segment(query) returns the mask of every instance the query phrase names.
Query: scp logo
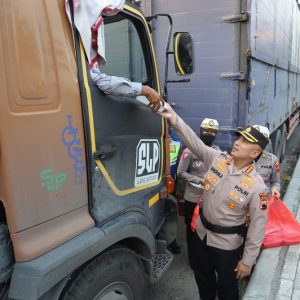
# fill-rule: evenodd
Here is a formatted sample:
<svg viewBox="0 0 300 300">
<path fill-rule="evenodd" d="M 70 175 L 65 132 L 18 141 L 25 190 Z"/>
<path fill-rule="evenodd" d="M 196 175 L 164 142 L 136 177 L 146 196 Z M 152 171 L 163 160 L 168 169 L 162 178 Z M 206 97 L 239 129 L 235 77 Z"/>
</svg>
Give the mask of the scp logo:
<svg viewBox="0 0 300 300">
<path fill-rule="evenodd" d="M 139 186 L 148 184 L 157 181 L 159 176 L 160 156 L 160 146 L 158 140 L 152 139 L 148 140 L 144 139 L 139 141 L 136 152 L 136 169 L 135 182 L 135 186 Z"/>
</svg>

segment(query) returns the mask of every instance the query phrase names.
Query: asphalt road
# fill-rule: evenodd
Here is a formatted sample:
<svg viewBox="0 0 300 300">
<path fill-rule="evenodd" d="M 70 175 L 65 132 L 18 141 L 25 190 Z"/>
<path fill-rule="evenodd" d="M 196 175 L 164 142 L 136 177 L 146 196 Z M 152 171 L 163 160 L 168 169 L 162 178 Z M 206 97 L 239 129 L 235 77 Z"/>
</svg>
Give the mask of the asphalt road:
<svg viewBox="0 0 300 300">
<path fill-rule="evenodd" d="M 187 250 L 185 238 L 185 225 L 183 221 L 183 217 L 179 217 L 179 223 L 178 242 L 181 247 L 182 251 L 180 254 L 175 256 L 173 263 L 170 269 L 159 282 L 151 286 L 150 291 L 149 289 L 147 300 L 195 300 L 199 299 L 199 296 L 193 273 L 189 265 L 187 255 Z M 281 182 L 282 186 L 281 193 L 283 195 L 292 176 L 293 170 L 300 154 L 300 126 L 299 124 L 293 135 L 287 143 L 286 153 L 281 165 Z"/>
</svg>

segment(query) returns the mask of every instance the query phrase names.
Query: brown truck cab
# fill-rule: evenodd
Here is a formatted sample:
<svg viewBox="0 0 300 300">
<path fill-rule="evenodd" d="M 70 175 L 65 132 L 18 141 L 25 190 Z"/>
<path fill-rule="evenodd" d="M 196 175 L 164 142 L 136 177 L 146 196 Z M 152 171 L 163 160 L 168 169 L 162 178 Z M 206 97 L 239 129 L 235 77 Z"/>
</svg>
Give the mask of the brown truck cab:
<svg viewBox="0 0 300 300">
<path fill-rule="evenodd" d="M 0 253 L 0 299 L 121 299 L 143 299 L 148 281 L 158 280 L 168 268 L 173 257 L 167 250 L 167 245 L 176 238 L 176 205 L 168 195 L 169 169 L 168 134 L 167 124 L 146 106 L 129 97 L 118 97 L 107 95 L 98 89 L 90 77 L 87 60 L 78 33 L 72 28 L 65 12 L 65 0 L 26 1 L 0 0 Z M 108 62 L 105 72 L 110 75 L 121 76 L 146 84 L 160 92 L 160 86 L 152 41 L 147 21 L 137 6 L 127 2 L 123 11 L 113 17 L 105 17 L 106 53 Z"/>
</svg>

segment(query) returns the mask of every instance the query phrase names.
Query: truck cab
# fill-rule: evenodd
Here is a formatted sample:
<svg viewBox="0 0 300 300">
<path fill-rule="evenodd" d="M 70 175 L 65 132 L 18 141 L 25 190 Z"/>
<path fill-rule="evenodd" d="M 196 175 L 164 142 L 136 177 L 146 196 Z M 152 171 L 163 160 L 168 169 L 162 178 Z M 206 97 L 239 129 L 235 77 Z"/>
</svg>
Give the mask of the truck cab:
<svg viewBox="0 0 300 300">
<path fill-rule="evenodd" d="M 176 203 L 168 197 L 172 187 L 172 181 L 169 175 L 169 136 L 166 122 L 146 106 L 129 97 L 118 97 L 105 94 L 97 88 L 90 76 L 88 62 L 79 35 L 66 16 L 65 1 L 29 1 L 0 0 L 0 220 L 1 250 L 3 254 L 0 267 L 1 299 L 107 299 L 121 299 L 142 299 L 148 282 L 157 281 L 168 268 L 173 258 L 167 250 L 167 245 L 176 238 Z M 142 13 L 136 5 L 126 2 L 124 10 L 114 16 L 104 18 L 105 25 L 107 66 L 103 70 L 107 75 L 121 76 L 147 85 L 159 92 L 160 88 L 156 61 L 149 26 Z"/>
</svg>

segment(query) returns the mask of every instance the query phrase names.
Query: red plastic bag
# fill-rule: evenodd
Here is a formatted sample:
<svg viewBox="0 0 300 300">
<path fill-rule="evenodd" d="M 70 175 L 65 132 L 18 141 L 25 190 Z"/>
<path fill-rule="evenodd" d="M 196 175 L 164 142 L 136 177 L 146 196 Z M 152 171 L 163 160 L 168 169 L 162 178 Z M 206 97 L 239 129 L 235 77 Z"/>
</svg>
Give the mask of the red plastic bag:
<svg viewBox="0 0 300 300">
<path fill-rule="evenodd" d="M 290 245 L 300 243 L 300 226 L 294 216 L 287 207 L 280 199 L 273 197 L 269 201 L 269 207 L 267 224 L 266 229 L 265 237 L 264 241 L 262 245 L 263 248 L 268 248 L 286 245 Z"/>
</svg>

